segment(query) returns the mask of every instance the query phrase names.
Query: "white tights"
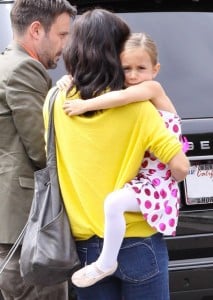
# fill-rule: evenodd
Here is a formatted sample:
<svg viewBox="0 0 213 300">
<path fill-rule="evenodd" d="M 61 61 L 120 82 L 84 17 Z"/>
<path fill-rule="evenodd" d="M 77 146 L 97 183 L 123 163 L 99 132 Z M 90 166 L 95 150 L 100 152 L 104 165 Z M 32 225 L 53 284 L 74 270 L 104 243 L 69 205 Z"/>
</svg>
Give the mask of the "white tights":
<svg viewBox="0 0 213 300">
<path fill-rule="evenodd" d="M 97 265 L 100 270 L 106 271 L 114 266 L 117 260 L 117 257 L 124 237 L 126 229 L 126 224 L 124 216 L 124 212 L 136 212 L 141 211 L 137 202 L 135 193 L 132 189 L 124 188 L 119 190 L 118 190 L 109 194 L 105 200 L 104 206 L 105 220 L 104 239 L 103 248 L 101 253 L 97 261 Z"/>
</svg>

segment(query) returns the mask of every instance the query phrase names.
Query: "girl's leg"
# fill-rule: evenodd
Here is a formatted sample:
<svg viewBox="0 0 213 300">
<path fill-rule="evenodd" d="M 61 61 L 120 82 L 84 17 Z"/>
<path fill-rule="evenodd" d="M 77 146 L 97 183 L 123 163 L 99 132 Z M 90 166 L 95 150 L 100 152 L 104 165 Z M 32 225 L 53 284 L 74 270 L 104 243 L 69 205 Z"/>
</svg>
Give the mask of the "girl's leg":
<svg viewBox="0 0 213 300">
<path fill-rule="evenodd" d="M 75 288 L 76 295 L 78 300 L 96 300 L 94 299 L 103 300 L 124 300 L 122 296 L 122 281 L 114 276 L 109 277 L 104 279 L 91 286 L 82 288 Z M 82 267 L 86 265 L 91 266 L 91 263 L 95 261 L 99 256 L 101 252 L 100 248 L 103 243 L 103 239 L 96 236 L 94 236 L 88 240 L 76 241 L 77 250 Z"/>
<path fill-rule="evenodd" d="M 126 229 L 126 225 L 124 215 L 125 212 L 137 212 L 140 210 L 136 198 L 135 193 L 132 189 L 124 188 L 111 193 L 108 195 L 105 201 L 104 208 L 105 218 L 104 241 L 103 248 L 101 253 L 97 261 L 97 265 L 99 269 L 105 272 L 112 268 L 116 264 L 118 255 L 125 233 Z"/>
<path fill-rule="evenodd" d="M 104 207 L 105 219 L 104 242 L 102 251 L 99 257 L 95 263 L 88 265 L 80 270 L 74 273 L 72 277 L 72 281 L 76 286 L 81 287 L 87 287 L 92 285 L 98 281 L 114 273 L 117 268 L 117 258 L 120 248 L 122 242 L 125 234 L 126 226 L 124 215 L 125 212 L 138 212 L 140 209 L 133 190 L 125 188 L 123 188 L 112 193 L 106 198 Z"/>
</svg>

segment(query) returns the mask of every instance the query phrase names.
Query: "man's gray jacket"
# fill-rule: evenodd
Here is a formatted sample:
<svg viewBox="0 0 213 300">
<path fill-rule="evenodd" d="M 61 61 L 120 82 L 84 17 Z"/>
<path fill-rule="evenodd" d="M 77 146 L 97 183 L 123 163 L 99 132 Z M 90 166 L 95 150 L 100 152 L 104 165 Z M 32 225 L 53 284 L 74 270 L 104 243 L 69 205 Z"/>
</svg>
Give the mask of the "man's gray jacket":
<svg viewBox="0 0 213 300">
<path fill-rule="evenodd" d="M 34 171 L 42 168 L 46 165 L 44 138 L 44 131 L 42 111 L 43 104 L 47 93 L 51 86 L 51 80 L 45 68 L 40 62 L 33 58 L 21 47 L 13 42 L 0 56 L 0 243 L 14 243 L 25 224 L 29 214 L 33 195 L 34 183 Z"/>
</svg>

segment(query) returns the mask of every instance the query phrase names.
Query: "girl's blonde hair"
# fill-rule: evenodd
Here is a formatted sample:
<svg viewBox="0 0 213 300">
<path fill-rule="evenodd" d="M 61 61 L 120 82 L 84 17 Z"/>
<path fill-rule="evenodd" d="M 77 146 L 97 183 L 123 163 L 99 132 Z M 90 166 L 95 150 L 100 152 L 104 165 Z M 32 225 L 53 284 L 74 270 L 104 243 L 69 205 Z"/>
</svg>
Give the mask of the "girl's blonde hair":
<svg viewBox="0 0 213 300">
<path fill-rule="evenodd" d="M 153 65 L 156 65 L 158 62 L 158 52 L 156 43 L 155 43 L 149 35 L 143 32 L 141 33 L 132 33 L 124 45 L 123 51 L 131 49 L 140 47 L 144 49 L 149 55 L 151 59 Z"/>
</svg>

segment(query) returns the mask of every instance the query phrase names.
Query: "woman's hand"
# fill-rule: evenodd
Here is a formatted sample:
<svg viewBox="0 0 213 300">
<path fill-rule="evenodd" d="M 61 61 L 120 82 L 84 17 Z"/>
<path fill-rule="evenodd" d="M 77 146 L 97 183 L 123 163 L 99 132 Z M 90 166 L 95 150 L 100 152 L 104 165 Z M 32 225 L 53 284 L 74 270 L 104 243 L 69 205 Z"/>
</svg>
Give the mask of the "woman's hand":
<svg viewBox="0 0 213 300">
<path fill-rule="evenodd" d="M 63 107 L 63 108 L 65 112 L 68 116 L 80 115 L 86 112 L 87 111 L 86 106 L 87 102 L 86 100 L 78 99 L 76 100 L 68 100 L 64 102 Z"/>
</svg>

